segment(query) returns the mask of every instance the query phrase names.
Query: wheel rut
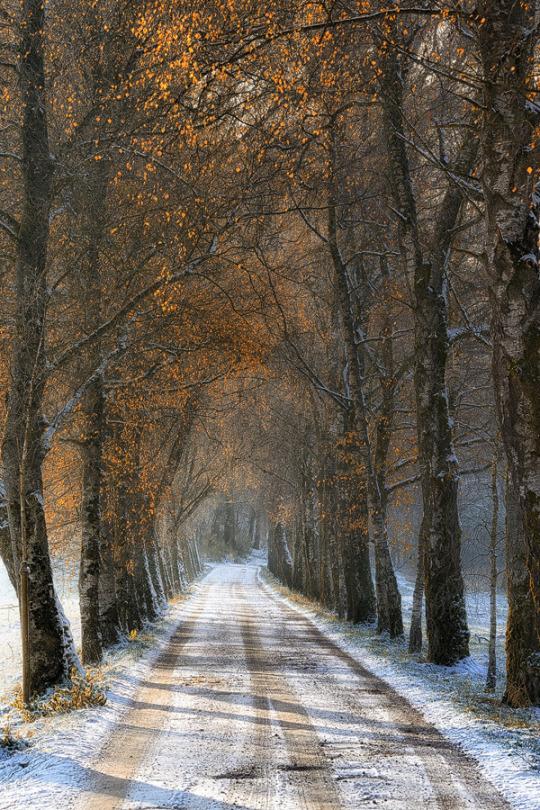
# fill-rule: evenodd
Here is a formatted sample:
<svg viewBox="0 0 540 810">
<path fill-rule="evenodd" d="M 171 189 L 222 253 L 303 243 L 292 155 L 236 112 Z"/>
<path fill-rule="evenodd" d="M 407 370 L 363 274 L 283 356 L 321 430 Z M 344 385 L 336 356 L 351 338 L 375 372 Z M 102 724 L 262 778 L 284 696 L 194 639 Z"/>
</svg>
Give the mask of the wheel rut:
<svg viewBox="0 0 540 810">
<path fill-rule="evenodd" d="M 371 673 L 315 626 L 308 618 L 259 580 L 257 567 L 230 564 L 214 568 L 193 598 L 186 616 L 130 702 L 92 766 L 77 805 L 78 810 L 145 810 L 156 808 L 203 810 L 344 810 L 356 808 L 398 810 L 500 810 L 510 807 L 467 756 L 445 739 L 408 701 Z"/>
<path fill-rule="evenodd" d="M 285 626 L 293 627 L 293 635 L 303 639 L 298 646 L 316 659 L 323 655 L 343 663 L 357 679 L 356 684 L 342 692 L 343 699 L 352 716 L 359 718 L 358 738 L 361 742 L 356 752 L 358 759 L 371 759 L 370 747 L 375 758 L 384 760 L 406 752 L 412 752 L 421 763 L 429 782 L 432 793 L 427 806 L 444 810 L 462 810 L 470 807 L 479 810 L 509 810 L 510 806 L 491 783 L 484 779 L 475 763 L 458 748 L 453 745 L 402 696 L 384 681 L 374 675 L 320 630 L 313 622 L 273 593 L 265 584 L 260 587 L 269 600 L 280 610 Z M 365 743 L 364 720 L 372 715 L 373 699 L 390 719 L 391 725 L 370 745 Z M 402 797 L 404 809 L 411 797 Z M 417 807 L 422 806 L 417 795 Z"/>
</svg>

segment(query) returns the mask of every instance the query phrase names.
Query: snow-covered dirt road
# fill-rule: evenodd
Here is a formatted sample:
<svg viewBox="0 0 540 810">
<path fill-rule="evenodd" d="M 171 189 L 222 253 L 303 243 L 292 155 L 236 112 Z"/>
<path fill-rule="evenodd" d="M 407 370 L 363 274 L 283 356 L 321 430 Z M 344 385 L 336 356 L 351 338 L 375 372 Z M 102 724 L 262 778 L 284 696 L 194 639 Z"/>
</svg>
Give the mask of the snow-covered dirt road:
<svg viewBox="0 0 540 810">
<path fill-rule="evenodd" d="M 225 565 L 214 568 L 189 604 L 189 612 L 141 685 L 91 769 L 77 804 L 78 810 L 109 810 L 113 808 L 189 808 L 200 810 L 235 808 L 369 808 L 383 806 L 389 810 L 417 808 L 504 808 L 505 802 L 470 761 L 388 685 L 370 674 L 299 612 L 284 602 L 261 582 L 256 565 Z"/>
</svg>

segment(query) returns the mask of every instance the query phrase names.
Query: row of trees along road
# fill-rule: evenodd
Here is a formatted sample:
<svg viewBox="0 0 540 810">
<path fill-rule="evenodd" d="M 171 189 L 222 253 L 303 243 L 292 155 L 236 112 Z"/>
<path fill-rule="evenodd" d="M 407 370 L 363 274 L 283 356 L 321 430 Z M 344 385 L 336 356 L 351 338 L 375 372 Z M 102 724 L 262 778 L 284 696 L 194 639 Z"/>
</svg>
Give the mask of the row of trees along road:
<svg viewBox="0 0 540 810">
<path fill-rule="evenodd" d="M 417 559 L 410 651 L 420 652 L 425 607 L 428 660 L 449 666 L 469 653 L 459 519 L 463 489 L 492 474 L 493 516 L 504 481 L 508 615 L 506 701 L 515 707 L 540 702 L 540 499 L 538 163 L 539 139 L 538 2 L 334 3 L 222 2 L 7 0 L 0 13 L 0 248 L 4 295 L 1 316 L 2 383 L 5 394 L 2 442 L 3 524 L 0 552 L 21 601 L 26 698 L 64 680 L 79 662 L 53 586 L 50 546 L 62 555 L 78 536 L 83 663 L 99 662 L 103 648 L 158 614 L 165 601 L 201 569 L 191 525 L 203 504 L 222 490 L 224 507 L 241 469 L 259 515 L 269 515 L 270 566 L 285 582 L 359 622 L 377 619 L 378 631 L 403 636 L 401 601 L 392 557 L 401 542 L 390 524 L 407 497 L 418 498 Z M 492 530 L 492 581 L 497 581 L 497 519 Z"/>
</svg>

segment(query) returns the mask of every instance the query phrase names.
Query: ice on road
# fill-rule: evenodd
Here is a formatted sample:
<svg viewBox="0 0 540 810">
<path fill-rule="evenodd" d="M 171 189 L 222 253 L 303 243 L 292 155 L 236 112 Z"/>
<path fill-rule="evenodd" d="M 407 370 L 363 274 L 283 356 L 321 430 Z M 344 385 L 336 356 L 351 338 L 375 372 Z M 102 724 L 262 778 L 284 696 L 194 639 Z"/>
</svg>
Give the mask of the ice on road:
<svg viewBox="0 0 540 810">
<path fill-rule="evenodd" d="M 77 810 L 101 810 L 145 808 L 193 808 L 197 810 L 236 808 L 386 808 L 390 810 L 417 808 L 487 808 L 494 810 L 508 806 L 475 765 L 387 684 L 375 677 L 325 635 L 307 617 L 277 597 L 260 579 L 257 565 L 218 565 L 199 587 L 181 624 L 140 686 L 88 774 L 77 802 Z"/>
</svg>

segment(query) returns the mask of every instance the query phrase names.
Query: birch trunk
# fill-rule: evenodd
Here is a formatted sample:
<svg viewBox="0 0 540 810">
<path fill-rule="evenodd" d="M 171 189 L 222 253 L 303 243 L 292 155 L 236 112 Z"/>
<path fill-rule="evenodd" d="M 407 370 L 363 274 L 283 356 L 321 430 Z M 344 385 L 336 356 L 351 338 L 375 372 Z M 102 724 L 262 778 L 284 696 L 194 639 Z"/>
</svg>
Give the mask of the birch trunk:
<svg viewBox="0 0 540 810">
<path fill-rule="evenodd" d="M 411 654 L 422 652 L 422 620 L 424 588 L 424 566 L 425 544 L 425 528 L 423 520 L 419 535 L 417 555 L 417 564 L 412 606 L 408 649 Z"/>
</svg>

